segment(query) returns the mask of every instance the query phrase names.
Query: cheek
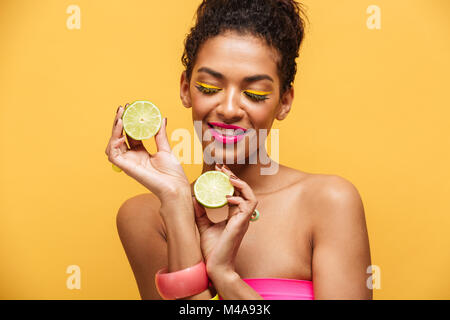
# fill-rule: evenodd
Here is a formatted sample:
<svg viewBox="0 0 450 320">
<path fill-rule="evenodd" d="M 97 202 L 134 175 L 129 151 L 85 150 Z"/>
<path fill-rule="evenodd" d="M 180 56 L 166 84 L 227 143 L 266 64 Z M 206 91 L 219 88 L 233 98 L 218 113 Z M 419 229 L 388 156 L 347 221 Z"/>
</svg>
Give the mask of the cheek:
<svg viewBox="0 0 450 320">
<path fill-rule="evenodd" d="M 251 118 L 254 127 L 262 129 L 270 129 L 271 126 L 273 122 L 274 116 L 274 111 L 276 107 L 268 104 L 264 105 L 265 104 L 260 104 L 262 105 L 252 106 L 246 110 L 248 110 L 249 117 Z"/>
<path fill-rule="evenodd" d="M 202 94 L 198 92 L 191 92 L 191 100 L 193 112 L 194 120 L 202 120 L 214 107 L 213 99 Z"/>
</svg>

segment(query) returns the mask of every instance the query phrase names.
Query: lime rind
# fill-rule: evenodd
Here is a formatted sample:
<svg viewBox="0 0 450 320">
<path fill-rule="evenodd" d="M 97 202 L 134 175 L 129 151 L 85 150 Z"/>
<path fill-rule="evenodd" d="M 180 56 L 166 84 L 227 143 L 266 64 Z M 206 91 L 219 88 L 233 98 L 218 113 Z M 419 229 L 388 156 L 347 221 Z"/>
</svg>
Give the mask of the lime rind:
<svg viewBox="0 0 450 320">
<path fill-rule="evenodd" d="M 112 169 L 117 172 L 121 172 L 123 170 L 114 164 L 112 164 Z"/>
<path fill-rule="evenodd" d="M 202 174 L 196 181 L 194 185 L 194 193 L 197 200 L 202 205 L 207 208 L 218 208 L 222 207 L 226 205 L 228 201 L 227 200 L 226 195 L 233 195 L 234 191 L 234 186 L 230 183 L 229 178 L 225 173 L 218 171 L 208 171 Z"/>
<path fill-rule="evenodd" d="M 155 135 L 159 130 L 161 126 L 162 118 L 160 111 L 154 104 L 148 101 L 139 100 L 134 102 L 126 108 L 122 117 L 123 121 L 124 129 L 128 135 L 132 138 L 136 140 L 141 140 L 148 139 Z"/>
</svg>

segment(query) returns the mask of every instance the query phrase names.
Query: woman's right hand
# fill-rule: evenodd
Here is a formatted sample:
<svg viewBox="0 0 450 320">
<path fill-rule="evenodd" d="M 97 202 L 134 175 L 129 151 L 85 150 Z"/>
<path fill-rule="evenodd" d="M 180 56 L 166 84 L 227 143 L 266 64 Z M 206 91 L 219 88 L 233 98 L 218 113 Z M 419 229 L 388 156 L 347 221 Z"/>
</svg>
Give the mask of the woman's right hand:
<svg viewBox="0 0 450 320">
<path fill-rule="evenodd" d="M 174 196 L 182 188 L 186 188 L 190 190 L 189 182 L 179 161 L 172 153 L 167 137 L 166 127 L 167 121 L 166 117 L 162 122 L 161 127 L 155 137 L 157 152 L 153 155 L 148 152 L 141 141 L 135 140 L 126 134 L 123 136 L 123 125 L 122 116 L 128 104 L 124 108 L 120 106 L 116 113 L 111 137 L 105 151 L 109 161 L 121 169 L 128 175 L 136 180 L 147 188 L 163 201 L 167 197 Z M 127 146 L 125 142 L 127 138 L 130 147 Z"/>
</svg>

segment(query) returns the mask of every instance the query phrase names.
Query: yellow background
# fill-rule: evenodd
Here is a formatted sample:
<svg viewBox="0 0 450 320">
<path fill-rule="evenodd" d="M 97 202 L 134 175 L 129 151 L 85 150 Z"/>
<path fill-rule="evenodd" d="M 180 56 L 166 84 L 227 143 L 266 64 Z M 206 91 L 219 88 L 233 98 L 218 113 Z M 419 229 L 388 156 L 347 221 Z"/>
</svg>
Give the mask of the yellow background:
<svg viewBox="0 0 450 320">
<path fill-rule="evenodd" d="M 175 1 L 1 0 L 0 5 L 0 213 L 0 299 L 139 299 L 139 293 L 116 230 L 115 219 L 118 208 L 127 198 L 148 191 L 127 175 L 114 173 L 104 153 L 117 106 L 140 98 L 154 102 L 168 118 L 169 135 L 177 128 L 188 128 L 193 134 L 190 110 L 183 108 L 179 98 L 179 77 L 183 69 L 180 60 L 185 35 L 192 24 L 194 12 L 200 1 Z M 381 288 L 373 291 L 375 299 L 450 299 L 450 205 L 448 200 L 450 193 L 450 113 L 449 108 L 450 4 L 449 0 L 305 0 L 310 23 L 301 53 L 295 85 L 296 94 L 292 112 L 286 120 L 275 124 L 280 130 L 280 162 L 304 171 L 340 175 L 351 181 L 359 190 L 365 206 L 373 264 L 381 268 Z M 69 290 L 66 286 L 66 267 L 77 264 L 81 269 L 81 290 Z M 73 3 L 81 8 L 81 30 L 68 30 L 66 8 Z M 381 7 L 381 30 L 369 30 L 366 25 L 368 5 Z M 191 181 L 200 173 L 201 165 L 183 165 Z M 154 141 L 150 140 L 145 143 L 154 151 Z"/>
</svg>

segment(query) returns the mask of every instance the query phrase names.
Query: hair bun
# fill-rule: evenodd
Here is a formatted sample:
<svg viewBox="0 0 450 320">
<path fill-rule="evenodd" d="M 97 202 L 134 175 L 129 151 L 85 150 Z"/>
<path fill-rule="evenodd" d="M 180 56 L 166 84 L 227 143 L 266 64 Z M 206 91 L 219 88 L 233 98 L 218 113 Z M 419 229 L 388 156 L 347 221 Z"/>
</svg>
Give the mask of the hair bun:
<svg viewBox="0 0 450 320">
<path fill-rule="evenodd" d="M 277 50 L 281 59 L 278 63 L 278 72 L 281 83 L 281 94 L 290 87 L 296 73 L 296 60 L 298 56 L 300 46 L 304 37 L 305 18 L 307 19 L 302 5 L 293 0 L 203 0 L 196 11 L 196 22 L 185 39 L 185 48 L 182 58 L 182 62 L 186 69 L 186 77 L 190 80 L 198 50 L 205 41 L 226 31 L 236 31 L 240 33 L 249 33 L 266 40 L 267 44 Z"/>
</svg>

